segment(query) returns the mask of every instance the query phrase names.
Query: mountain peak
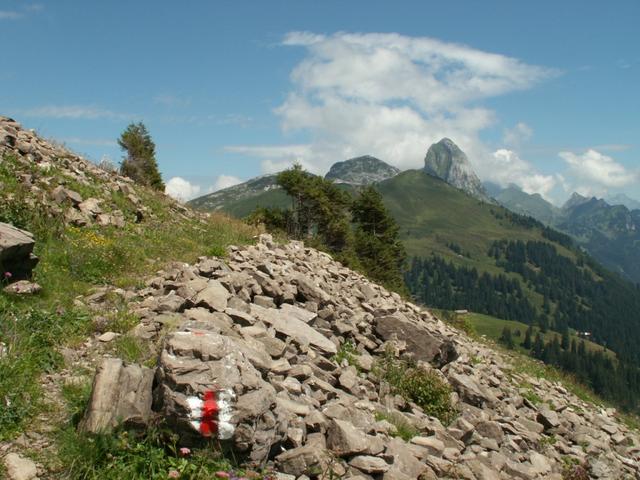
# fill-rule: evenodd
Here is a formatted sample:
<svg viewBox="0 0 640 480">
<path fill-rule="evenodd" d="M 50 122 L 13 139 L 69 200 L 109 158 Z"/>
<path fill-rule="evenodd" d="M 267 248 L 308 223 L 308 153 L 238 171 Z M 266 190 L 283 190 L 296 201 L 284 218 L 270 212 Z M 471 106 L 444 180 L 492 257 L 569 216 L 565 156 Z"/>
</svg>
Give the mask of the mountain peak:
<svg viewBox="0 0 640 480">
<path fill-rule="evenodd" d="M 571 196 L 565 203 L 562 208 L 566 210 L 574 208 L 587 202 L 592 198 L 588 197 L 582 195 L 577 192 L 573 192 Z"/>
<path fill-rule="evenodd" d="M 375 157 L 369 155 L 366 155 L 338 162 L 332 165 L 325 178 L 332 180 L 337 183 L 344 183 L 354 185 L 366 185 L 376 183 L 393 177 L 398 174 L 400 170 Z"/>
<path fill-rule="evenodd" d="M 475 173 L 465 153 L 450 139 L 445 137 L 438 142 L 431 145 L 425 157 L 425 162 L 424 171 L 428 174 L 439 178 L 453 186 L 477 198 L 484 200 L 488 200 L 487 194 L 481 182 Z"/>
</svg>

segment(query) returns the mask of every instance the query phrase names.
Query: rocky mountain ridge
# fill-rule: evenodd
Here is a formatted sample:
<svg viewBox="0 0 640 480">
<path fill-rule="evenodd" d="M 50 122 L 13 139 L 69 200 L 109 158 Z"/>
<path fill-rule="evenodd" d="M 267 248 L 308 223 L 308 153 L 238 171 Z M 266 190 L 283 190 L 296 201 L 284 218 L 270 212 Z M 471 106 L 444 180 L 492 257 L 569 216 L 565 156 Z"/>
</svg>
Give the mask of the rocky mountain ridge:
<svg viewBox="0 0 640 480">
<path fill-rule="evenodd" d="M 369 155 L 365 155 L 340 162 L 334 163 L 325 177 L 337 183 L 344 183 L 356 186 L 367 185 L 373 184 L 391 178 L 400 173 L 399 169 L 379 159 Z"/>
<path fill-rule="evenodd" d="M 424 171 L 473 196 L 484 201 L 490 201 L 480 180 L 475 173 L 465 153 L 451 140 L 447 138 L 445 138 L 430 146 L 425 157 Z"/>
<path fill-rule="evenodd" d="M 640 215 L 640 210 L 632 210 L 621 204 L 611 204 L 605 199 L 583 196 L 575 191 L 560 209 L 540 196 L 528 194 L 517 187 L 512 186 L 507 188 L 498 188 L 493 190 L 493 196 L 501 204 L 518 213 L 531 216 L 542 222 L 570 235 L 596 259 L 611 270 L 636 283 L 640 282 Z"/>
</svg>

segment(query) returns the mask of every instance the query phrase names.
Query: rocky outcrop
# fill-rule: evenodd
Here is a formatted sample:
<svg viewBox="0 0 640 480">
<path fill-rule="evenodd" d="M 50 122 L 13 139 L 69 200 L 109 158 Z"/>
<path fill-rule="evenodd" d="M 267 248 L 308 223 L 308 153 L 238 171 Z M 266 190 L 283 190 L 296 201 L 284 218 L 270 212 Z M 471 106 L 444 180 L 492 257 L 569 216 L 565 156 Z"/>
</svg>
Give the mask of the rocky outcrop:
<svg viewBox="0 0 640 480">
<path fill-rule="evenodd" d="M 35 242 L 33 235 L 26 231 L 18 229 L 12 225 L 0 222 L 0 273 L 3 281 L 12 281 L 30 278 L 32 270 L 37 265 L 38 259 L 33 253 Z"/>
<path fill-rule="evenodd" d="M 482 183 L 475 173 L 466 155 L 454 142 L 447 138 L 444 138 L 437 143 L 431 145 L 425 157 L 425 162 L 424 171 L 428 174 L 439 178 L 451 185 L 475 197 L 484 201 L 490 201 Z"/>
<path fill-rule="evenodd" d="M 299 241 L 279 246 L 264 234 L 256 246 L 230 249 L 227 260 L 201 258 L 195 265 L 175 264 L 148 281 L 148 286 L 128 296 L 137 298 L 131 307 L 142 321 L 131 333 L 147 340 L 159 340 L 166 324 L 173 329 L 162 342 L 155 380 L 153 410 L 177 432 L 186 446 L 215 436 L 247 464 L 267 464 L 277 469 L 284 478 L 320 478 L 324 477 L 402 479 L 424 478 L 507 479 L 561 479 L 568 463 L 585 471 L 593 478 L 638 478 L 639 438 L 620 422 L 614 410 L 595 407 L 570 394 L 562 385 L 512 369 L 508 359 L 450 327 L 417 306 L 405 301 Z M 406 356 L 450 385 L 457 416 L 447 426 L 408 399 L 400 396 L 378 375 L 381 355 Z"/>
<path fill-rule="evenodd" d="M 374 184 L 393 177 L 398 174 L 400 170 L 373 156 L 366 155 L 334 163 L 325 177 L 337 183 L 344 183 L 357 186 Z"/>
<path fill-rule="evenodd" d="M 121 228 L 128 223 L 137 223 L 150 215 L 149 209 L 142 204 L 131 179 L 118 175 L 114 170 L 100 167 L 59 145 L 41 138 L 33 131 L 23 129 L 19 123 L 7 117 L 0 116 L 0 163 L 6 163 L 5 171 L 14 171 L 16 177 L 10 179 L 13 192 L 6 195 L 5 200 L 19 202 L 43 215 L 54 217 L 69 225 L 83 227 L 88 225 L 109 226 Z M 180 215 L 194 214 L 183 210 Z"/>
</svg>

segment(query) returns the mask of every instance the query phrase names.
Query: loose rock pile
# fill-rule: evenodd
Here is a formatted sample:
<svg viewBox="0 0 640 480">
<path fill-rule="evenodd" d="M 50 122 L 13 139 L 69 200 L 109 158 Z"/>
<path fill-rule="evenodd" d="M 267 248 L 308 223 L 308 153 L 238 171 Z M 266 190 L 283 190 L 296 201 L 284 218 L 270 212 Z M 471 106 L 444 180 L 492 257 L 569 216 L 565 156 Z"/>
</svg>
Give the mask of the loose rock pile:
<svg viewBox="0 0 640 480">
<path fill-rule="evenodd" d="M 61 219 L 64 223 L 80 227 L 90 225 L 123 227 L 128 223 L 136 223 L 153 216 L 152 212 L 143 203 L 132 180 L 119 174 L 113 169 L 103 168 L 73 153 L 63 146 L 41 138 L 32 130 L 25 130 L 14 120 L 0 115 L 0 163 L 11 160 L 19 165 L 15 179 L 22 188 L 23 194 L 21 198 L 3 197 L 4 201 L 24 204 L 34 211 Z M 195 216 L 195 213 L 176 203 L 173 207 L 178 215 Z M 76 190 L 83 191 L 85 188 L 92 193 L 84 196 Z M 119 202 L 114 202 L 115 193 L 122 198 Z"/>
<path fill-rule="evenodd" d="M 115 418 L 142 420 L 158 414 L 181 435 L 182 443 L 188 445 L 215 434 L 249 464 L 273 464 L 284 478 L 313 478 L 328 474 L 355 479 L 461 478 L 470 480 L 517 479 L 560 479 L 569 467 L 587 472 L 590 478 L 610 479 L 640 478 L 638 437 L 617 421 L 615 411 L 597 408 L 576 398 L 559 384 L 513 372 L 506 358 L 436 319 L 432 315 L 332 260 L 330 256 L 295 242 L 278 246 L 265 234 L 255 247 L 231 248 L 228 261 L 202 257 L 196 265 L 176 264 L 149 280 L 131 307 L 142 321 L 131 333 L 150 342 L 165 334 L 156 368 L 153 392 L 145 368 L 112 363 L 111 388 L 107 388 L 98 374 L 86 419 L 102 417 L 102 423 L 83 423 L 88 430 L 113 424 Z M 460 414 L 448 426 L 405 399 L 395 394 L 376 372 L 376 363 L 387 352 L 411 356 L 418 365 L 441 376 L 453 388 L 451 399 Z M 397 436 L 400 423 L 410 424 L 418 433 L 407 442 Z M 353 361 L 337 362 L 346 345 L 354 347 Z M 105 405 L 117 406 L 105 414 Z M 120 382 L 128 367 L 127 382 Z"/>
</svg>

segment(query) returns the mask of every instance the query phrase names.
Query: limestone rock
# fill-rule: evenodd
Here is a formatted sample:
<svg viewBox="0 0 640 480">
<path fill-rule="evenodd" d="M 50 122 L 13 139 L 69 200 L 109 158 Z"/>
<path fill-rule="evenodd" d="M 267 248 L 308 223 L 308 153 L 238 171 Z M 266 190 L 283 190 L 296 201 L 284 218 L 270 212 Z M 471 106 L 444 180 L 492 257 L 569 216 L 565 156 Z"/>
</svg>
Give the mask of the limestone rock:
<svg viewBox="0 0 640 480">
<path fill-rule="evenodd" d="M 19 229 L 7 223 L 0 223 L 0 275 L 3 276 L 2 280 L 6 280 L 13 281 L 30 278 L 32 270 L 38 264 L 38 259 L 32 253 L 35 245 L 35 241 L 32 234 L 24 230 Z M 11 277 L 4 278 L 5 272 L 9 273 Z"/>
<path fill-rule="evenodd" d="M 8 475 L 7 480 L 32 480 L 37 478 L 37 469 L 36 465 L 33 461 L 15 453 L 10 453 L 3 458 L 7 474 Z"/>
<path fill-rule="evenodd" d="M 125 365 L 122 360 L 115 358 L 106 358 L 98 368 L 93 383 L 92 392 L 85 415 L 80 425 L 81 429 L 89 432 L 96 433 L 109 430 L 121 424 L 132 426 L 145 426 L 151 417 L 153 370 L 133 364 Z"/>
<path fill-rule="evenodd" d="M 407 352 L 413 355 L 414 359 L 436 364 L 441 367 L 457 358 L 457 353 L 453 345 L 450 341 L 439 339 L 432 334 L 422 325 L 410 322 L 401 312 L 391 316 L 384 316 L 376 318 L 375 329 L 376 333 L 384 340 L 389 340 L 393 338 L 406 342 L 407 346 Z"/>
</svg>

